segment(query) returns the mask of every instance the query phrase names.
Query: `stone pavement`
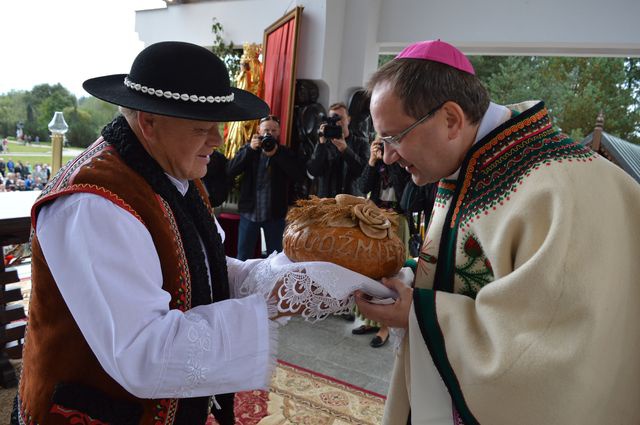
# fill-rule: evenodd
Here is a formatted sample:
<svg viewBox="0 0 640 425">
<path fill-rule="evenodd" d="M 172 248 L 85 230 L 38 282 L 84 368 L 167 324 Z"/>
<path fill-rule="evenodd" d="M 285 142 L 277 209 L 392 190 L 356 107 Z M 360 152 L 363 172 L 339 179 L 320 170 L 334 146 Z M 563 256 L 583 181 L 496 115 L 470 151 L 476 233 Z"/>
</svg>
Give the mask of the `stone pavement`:
<svg viewBox="0 0 640 425">
<path fill-rule="evenodd" d="M 352 335 L 351 330 L 361 324 L 357 322 L 348 322 L 339 317 L 331 316 L 324 320 L 313 324 L 305 321 L 300 318 L 294 318 L 280 330 L 279 353 L 279 359 L 349 383 L 355 386 L 386 396 L 391 376 L 394 358 L 394 353 L 390 341 L 384 346 L 377 348 L 370 347 L 369 343 L 375 334 L 361 335 Z"/>
</svg>

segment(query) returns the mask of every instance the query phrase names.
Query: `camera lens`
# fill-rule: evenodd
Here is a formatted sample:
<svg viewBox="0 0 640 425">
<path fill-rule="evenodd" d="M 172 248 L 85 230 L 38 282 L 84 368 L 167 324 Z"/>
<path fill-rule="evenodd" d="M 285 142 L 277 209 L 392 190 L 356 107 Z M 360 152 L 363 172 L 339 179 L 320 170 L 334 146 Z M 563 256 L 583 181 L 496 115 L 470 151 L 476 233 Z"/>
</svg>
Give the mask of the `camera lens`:
<svg viewBox="0 0 640 425">
<path fill-rule="evenodd" d="M 276 146 L 277 142 L 275 138 L 272 135 L 268 134 L 266 135 L 261 137 L 262 145 L 262 150 L 266 152 L 270 152 L 274 150 Z"/>
</svg>

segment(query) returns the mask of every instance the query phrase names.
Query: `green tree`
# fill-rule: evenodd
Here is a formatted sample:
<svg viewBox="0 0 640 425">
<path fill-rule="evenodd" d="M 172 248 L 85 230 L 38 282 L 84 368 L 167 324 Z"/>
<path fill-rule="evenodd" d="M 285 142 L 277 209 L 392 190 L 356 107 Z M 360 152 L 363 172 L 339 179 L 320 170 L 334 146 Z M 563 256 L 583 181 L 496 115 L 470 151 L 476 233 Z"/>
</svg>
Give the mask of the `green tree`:
<svg viewBox="0 0 640 425">
<path fill-rule="evenodd" d="M 98 138 L 103 127 L 110 122 L 118 113 L 117 106 L 103 101 L 94 97 L 85 97 L 78 100 L 78 107 L 66 107 L 63 112 L 69 127 L 69 131 L 66 136 L 71 145 L 79 147 L 87 147 Z"/>
<path fill-rule="evenodd" d="M 232 85 L 235 85 L 235 77 L 238 73 L 240 68 L 240 60 L 242 53 L 242 49 L 233 45 L 233 41 L 226 43 L 223 36 L 224 30 L 222 25 L 214 16 L 212 27 L 212 32 L 214 36 L 213 44 L 211 49 L 213 53 L 223 60 L 229 71 L 230 80 Z"/>
<path fill-rule="evenodd" d="M 63 111 L 65 107 L 75 106 L 77 102 L 76 97 L 60 84 L 53 85 L 43 84 L 34 86 L 34 87 L 26 96 L 27 105 L 31 106 L 35 113 L 35 123 L 33 127 L 25 127 L 25 133 L 34 136 L 39 136 L 43 141 L 49 138 L 48 124 L 52 118 L 55 111 Z"/>
<path fill-rule="evenodd" d="M 26 120 L 24 124 L 24 130 L 25 134 L 38 135 L 37 120 L 36 122 L 35 112 L 34 108 L 30 102 L 26 106 Z"/>
<path fill-rule="evenodd" d="M 631 90 L 636 101 L 635 107 L 637 110 L 640 105 L 640 58 L 628 58 L 625 62 L 625 70 L 626 80 L 624 83 L 624 87 Z"/>
<path fill-rule="evenodd" d="M 378 56 L 378 68 L 380 67 L 386 63 L 391 60 L 396 56 L 394 55 L 386 54 L 382 54 Z"/>
<path fill-rule="evenodd" d="M 4 137 L 15 136 L 16 124 L 21 121 L 25 121 L 25 113 L 27 105 L 26 100 L 27 91 L 12 91 L 4 95 L 0 95 L 0 136 Z"/>
<path fill-rule="evenodd" d="M 112 121 L 118 113 L 118 108 L 117 106 L 94 97 L 92 96 L 78 99 L 78 108 L 90 113 L 92 119 L 92 123 L 96 128 L 97 130 L 101 130 L 105 125 Z"/>
<path fill-rule="evenodd" d="M 69 126 L 69 130 L 66 136 L 71 145 L 79 147 L 87 147 L 97 139 L 99 133 L 93 121 L 92 115 L 87 111 L 74 106 L 65 108 L 63 112 L 65 119 Z"/>
<path fill-rule="evenodd" d="M 485 82 L 493 100 L 502 104 L 516 103 L 525 100 L 544 100 L 559 128 L 576 139 L 581 139 L 593 130 L 598 112 L 602 110 L 605 115 L 605 131 L 635 143 L 639 143 L 640 115 L 638 108 L 638 87 L 640 83 L 638 65 L 624 58 L 552 57 L 472 57 L 471 60 L 478 76 Z"/>
</svg>

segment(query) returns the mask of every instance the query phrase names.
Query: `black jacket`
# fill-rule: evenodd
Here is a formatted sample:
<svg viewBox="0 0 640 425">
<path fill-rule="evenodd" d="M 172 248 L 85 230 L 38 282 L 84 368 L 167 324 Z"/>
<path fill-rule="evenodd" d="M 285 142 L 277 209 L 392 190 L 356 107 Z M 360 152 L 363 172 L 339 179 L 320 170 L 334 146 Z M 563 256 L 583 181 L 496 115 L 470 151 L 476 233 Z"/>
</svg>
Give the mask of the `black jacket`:
<svg viewBox="0 0 640 425">
<path fill-rule="evenodd" d="M 271 180 L 271 215 L 272 219 L 282 218 L 286 215 L 289 203 L 290 186 L 293 181 L 302 180 L 305 172 L 304 165 L 288 147 L 279 144 L 276 154 L 269 161 L 269 173 Z M 238 204 L 238 211 L 249 213 L 255 209 L 258 164 L 262 150 L 252 150 L 249 144 L 245 144 L 227 164 L 227 174 L 232 178 L 243 173 L 240 185 L 240 196 Z"/>
<path fill-rule="evenodd" d="M 370 151 L 369 143 L 366 139 L 352 135 L 346 139 L 347 147 L 341 154 L 332 142 L 328 141 L 323 144 L 317 142 L 311 157 L 306 163 L 307 170 L 317 181 L 316 196 L 321 197 L 334 197 L 338 194 L 345 193 L 359 196 L 363 195 L 358 186 L 358 180 L 367 164 Z"/>
<path fill-rule="evenodd" d="M 213 207 L 219 207 L 226 199 L 233 182 L 233 179 L 227 175 L 226 170 L 228 160 L 220 151 L 214 151 L 210 158 L 210 161 L 207 167 L 207 174 L 201 179 L 205 186 L 208 192 L 210 202 Z"/>
<path fill-rule="evenodd" d="M 380 183 L 382 175 L 379 169 L 383 167 L 389 176 L 391 184 L 394 190 L 398 205 L 400 207 L 400 202 L 402 198 L 405 188 L 411 177 L 410 173 L 406 172 L 401 166 L 396 163 L 387 166 L 382 160 L 377 160 L 374 168 L 368 164 L 364 170 L 359 183 L 360 189 L 364 194 L 370 193 L 370 199 L 377 205 L 379 205 L 380 199 Z M 403 212 L 399 207 L 397 212 Z"/>
<path fill-rule="evenodd" d="M 421 186 L 417 186 L 413 181 L 409 181 L 406 186 L 400 203 L 403 210 L 407 212 L 416 212 L 420 213 L 424 212 L 425 217 L 429 217 L 435 203 L 437 191 L 438 183 L 431 183 Z"/>
</svg>

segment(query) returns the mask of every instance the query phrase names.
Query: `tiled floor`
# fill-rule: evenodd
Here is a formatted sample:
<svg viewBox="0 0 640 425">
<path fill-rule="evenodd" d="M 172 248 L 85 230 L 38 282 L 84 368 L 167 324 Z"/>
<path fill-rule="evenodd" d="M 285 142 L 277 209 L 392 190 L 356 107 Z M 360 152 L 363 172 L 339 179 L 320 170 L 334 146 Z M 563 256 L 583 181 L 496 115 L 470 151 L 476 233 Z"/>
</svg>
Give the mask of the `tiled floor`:
<svg viewBox="0 0 640 425">
<path fill-rule="evenodd" d="M 294 318 L 280 330 L 279 353 L 280 359 L 294 364 L 338 379 L 379 394 L 386 395 L 390 380 L 394 357 L 393 349 L 390 343 L 378 348 L 373 348 L 368 345 L 374 335 L 352 335 L 351 330 L 361 324 L 357 322 L 348 322 L 338 317 L 331 316 L 324 320 L 314 323 L 305 322 L 302 318 Z"/>
</svg>

